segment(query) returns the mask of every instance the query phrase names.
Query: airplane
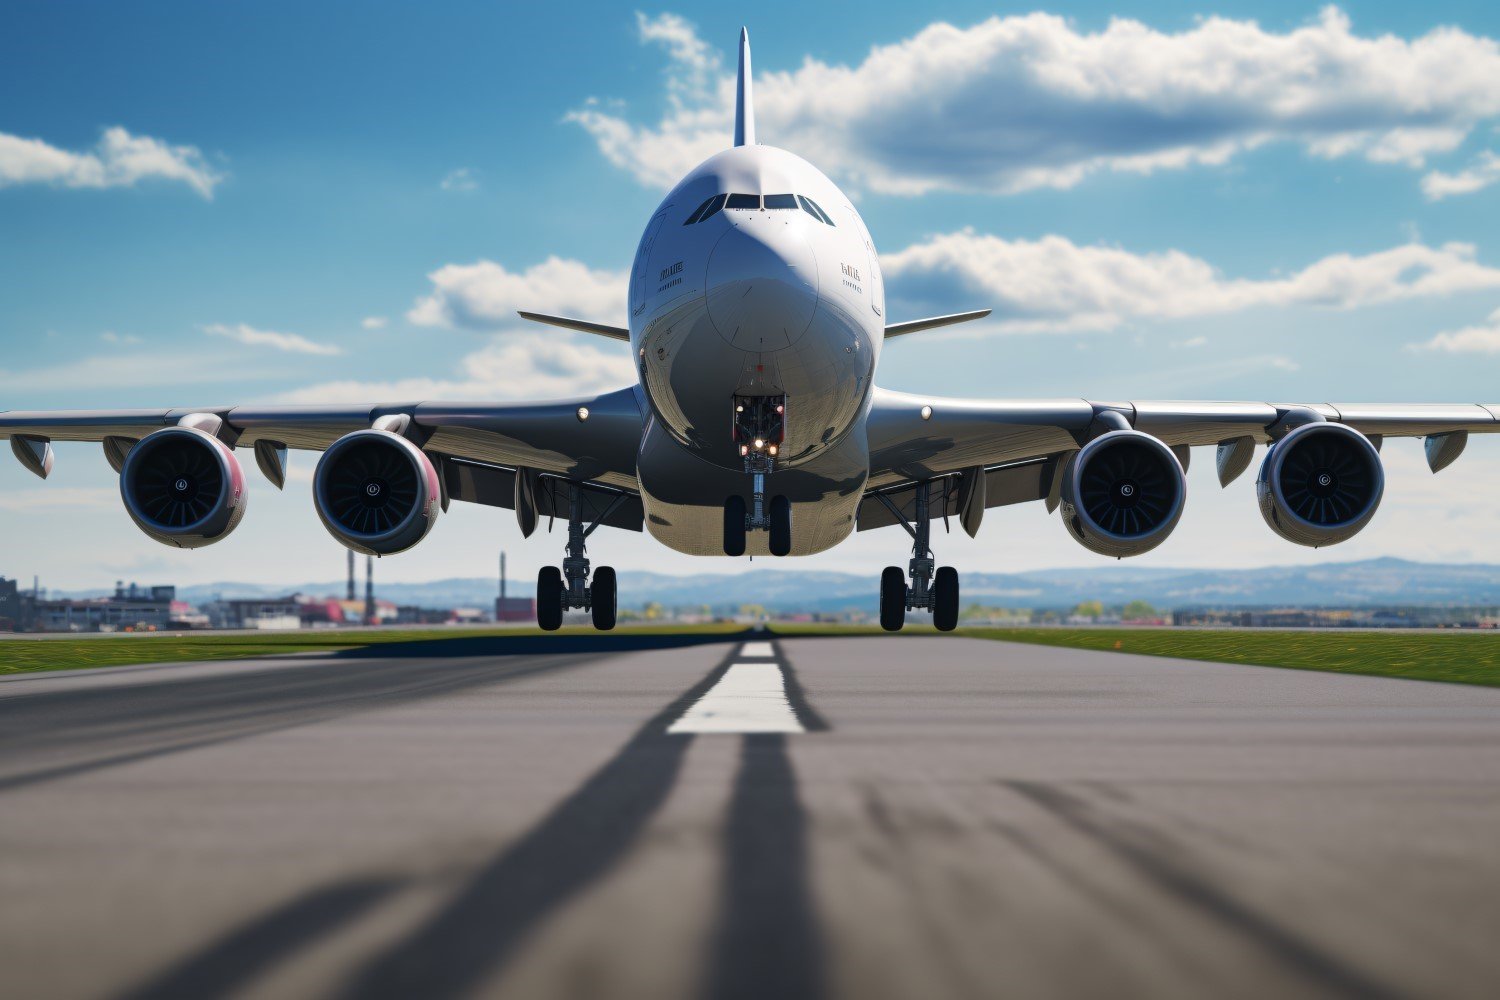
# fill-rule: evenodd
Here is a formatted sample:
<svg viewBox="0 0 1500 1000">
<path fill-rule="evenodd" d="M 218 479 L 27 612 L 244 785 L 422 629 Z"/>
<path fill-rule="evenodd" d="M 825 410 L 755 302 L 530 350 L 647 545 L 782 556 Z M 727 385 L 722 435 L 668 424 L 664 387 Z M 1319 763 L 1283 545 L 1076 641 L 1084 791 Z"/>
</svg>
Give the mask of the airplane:
<svg viewBox="0 0 1500 1000">
<path fill-rule="evenodd" d="M 741 30 L 733 144 L 700 164 L 671 189 L 644 229 L 630 274 L 627 327 L 523 311 L 525 319 L 628 343 L 639 381 L 610 392 L 567 400 L 513 403 L 414 401 L 351 405 L 0 412 L 0 430 L 23 467 L 46 479 L 54 464 L 52 441 L 101 442 L 130 518 L 149 538 L 186 549 L 228 538 L 246 512 L 246 479 L 236 449 L 249 448 L 262 474 L 278 489 L 285 485 L 288 449 L 320 450 L 312 490 L 316 512 L 333 537 L 355 552 L 389 556 L 417 545 L 454 500 L 511 509 L 528 538 L 543 517 L 567 521 L 565 558 L 537 575 L 537 621 L 555 631 L 568 610 L 585 611 L 603 631 L 616 623 L 617 579 L 612 566 L 589 567 L 586 540 L 598 527 L 643 531 L 678 552 L 705 556 L 809 556 L 834 547 L 855 531 L 901 526 L 913 542 L 907 568 L 885 567 L 879 583 L 880 623 L 900 631 L 910 611 L 929 613 L 937 630 L 953 630 L 959 615 L 959 574 L 934 559 L 931 522 L 955 518 L 972 538 L 990 507 L 1041 501 L 1078 543 L 1105 557 L 1134 556 L 1160 546 L 1182 518 L 1191 448 L 1215 447 L 1218 478 L 1225 487 L 1249 467 L 1257 444 L 1269 445 L 1255 481 L 1260 512 L 1275 535 L 1315 548 L 1347 540 L 1369 524 L 1384 494 L 1381 442 L 1387 437 L 1421 437 L 1434 474 L 1460 457 L 1470 433 L 1500 432 L 1500 404 L 1393 404 L 965 399 L 890 391 L 874 384 L 884 341 L 986 316 L 984 309 L 890 324 L 876 248 L 856 208 L 832 181 L 797 155 L 756 141 L 748 31 Z"/>
</svg>

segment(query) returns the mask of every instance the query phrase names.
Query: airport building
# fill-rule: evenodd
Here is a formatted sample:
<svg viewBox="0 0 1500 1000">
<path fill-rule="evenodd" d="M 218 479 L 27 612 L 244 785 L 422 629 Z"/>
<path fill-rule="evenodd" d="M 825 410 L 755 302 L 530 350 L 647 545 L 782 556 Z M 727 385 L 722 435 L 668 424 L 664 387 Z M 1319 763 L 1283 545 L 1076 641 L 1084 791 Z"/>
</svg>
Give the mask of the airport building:
<svg viewBox="0 0 1500 1000">
<path fill-rule="evenodd" d="M 134 583 L 117 582 L 113 596 L 88 599 L 42 599 L 33 594 L 20 595 L 21 613 L 16 620 L 16 630 L 55 632 L 144 631 L 183 627 L 192 611 L 187 605 L 176 601 L 174 586 L 141 587 Z"/>
</svg>

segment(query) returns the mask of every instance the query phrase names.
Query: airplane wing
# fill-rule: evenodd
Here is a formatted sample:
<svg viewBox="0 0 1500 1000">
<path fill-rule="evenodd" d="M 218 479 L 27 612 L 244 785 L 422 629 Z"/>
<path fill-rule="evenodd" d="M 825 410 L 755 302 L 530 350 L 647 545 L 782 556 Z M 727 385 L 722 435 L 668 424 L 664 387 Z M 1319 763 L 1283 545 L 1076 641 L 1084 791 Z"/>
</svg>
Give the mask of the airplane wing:
<svg viewBox="0 0 1500 1000">
<path fill-rule="evenodd" d="M 635 473 L 635 458 L 642 431 L 644 409 L 636 387 L 601 394 L 547 402 L 500 403 L 422 402 L 68 411 L 0 411 L 0 438 L 8 438 L 19 462 L 44 479 L 55 463 L 52 442 L 100 442 L 110 465 L 119 473 L 133 448 L 145 437 L 169 428 L 187 428 L 210 436 L 230 452 L 249 448 L 267 479 L 280 489 L 284 484 L 288 449 L 325 451 L 350 434 L 374 428 L 391 432 L 419 450 L 433 466 L 444 510 L 451 500 L 517 509 L 527 535 L 538 516 L 567 515 L 566 482 L 581 483 L 585 513 L 600 517 L 603 524 L 640 531 L 644 522 Z"/>
<path fill-rule="evenodd" d="M 909 509 L 919 482 L 941 483 L 942 491 L 930 493 L 934 515 L 956 515 L 973 535 L 985 508 L 1045 499 L 1050 511 L 1059 504 L 1062 475 L 1067 459 L 1103 433 L 1124 428 L 1149 434 L 1169 447 L 1186 470 L 1193 447 L 1214 446 L 1220 485 L 1227 485 L 1248 468 L 1256 446 L 1281 439 L 1287 431 L 1310 422 L 1325 422 L 1359 431 L 1377 451 L 1385 437 L 1424 437 L 1428 466 L 1437 473 L 1462 453 L 1470 433 L 1500 433 L 1500 404 L 1359 404 L 1180 401 L 1095 402 L 1083 399 L 977 400 L 910 394 L 875 388 L 868 423 L 871 466 L 866 498 L 857 517 L 860 530 L 900 523 L 890 509 Z"/>
</svg>

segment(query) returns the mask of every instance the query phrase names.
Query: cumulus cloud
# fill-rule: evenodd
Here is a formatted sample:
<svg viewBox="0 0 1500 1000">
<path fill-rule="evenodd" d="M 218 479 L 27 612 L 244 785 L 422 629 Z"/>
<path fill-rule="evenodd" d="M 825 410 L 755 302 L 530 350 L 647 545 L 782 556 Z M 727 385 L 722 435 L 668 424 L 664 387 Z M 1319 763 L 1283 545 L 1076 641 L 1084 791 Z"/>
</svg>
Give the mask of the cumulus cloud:
<svg viewBox="0 0 1500 1000">
<path fill-rule="evenodd" d="M 492 261 L 482 260 L 472 264 L 448 264 L 430 273 L 431 293 L 418 299 L 406 317 L 412 323 L 423 326 L 456 326 L 486 330 L 515 323 L 517 310 L 533 310 L 610 323 L 619 323 L 626 312 L 627 272 L 592 269 L 579 262 L 554 256 L 521 272 L 513 272 Z"/>
<path fill-rule="evenodd" d="M 388 321 L 386 317 L 382 316 L 370 316 L 361 320 L 361 327 L 366 330 L 377 330 L 386 327 Z"/>
<path fill-rule="evenodd" d="M 440 184 L 442 190 L 452 192 L 471 192 L 477 190 L 479 185 L 477 173 L 473 168 L 463 167 L 452 171 L 444 177 Z"/>
<path fill-rule="evenodd" d="M 993 323 L 1010 332 L 1110 330 L 1132 319 L 1170 319 L 1228 313 L 1257 307 L 1306 305 L 1341 309 L 1500 287 L 1500 270 L 1478 263 L 1474 246 L 1455 242 L 1436 247 L 1412 243 L 1365 255 L 1339 254 L 1327 256 L 1290 275 L 1264 279 L 1228 278 L 1203 259 L 1176 250 L 1139 254 L 1105 244 L 1081 246 L 1056 234 L 1036 240 L 1010 240 L 966 230 L 934 237 L 882 258 L 893 315 L 916 316 L 960 308 L 993 307 Z"/>
<path fill-rule="evenodd" d="M 55 147 L 42 140 L 0 133 L 0 187 L 32 183 L 43 183 L 72 188 L 130 187 L 143 180 L 157 179 L 185 183 L 205 199 L 211 199 L 215 188 L 223 179 L 195 146 L 170 145 L 160 139 L 133 135 L 121 126 L 106 128 L 95 148 L 85 152 L 74 152 Z"/>
<path fill-rule="evenodd" d="M 1500 308 L 1491 313 L 1484 323 L 1438 334 L 1425 343 L 1409 345 L 1414 349 L 1458 354 L 1500 354 Z"/>
<path fill-rule="evenodd" d="M 1435 201 L 1452 196 L 1473 193 L 1500 181 L 1500 157 L 1490 151 L 1485 151 L 1478 156 L 1471 167 L 1457 173 L 1433 171 L 1423 177 L 1421 183 L 1422 190 L 1427 199 Z"/>
<path fill-rule="evenodd" d="M 1444 26 L 1414 39 L 1356 34 L 1344 12 L 1329 6 L 1311 24 L 1279 34 L 1250 21 L 1211 17 L 1180 33 L 1161 32 L 1131 19 L 1116 18 L 1101 32 L 1080 32 L 1065 18 L 1043 13 L 992 18 L 965 29 L 937 22 L 901 42 L 874 48 L 859 65 L 828 64 L 808 57 L 797 70 L 756 74 L 758 134 L 804 155 L 832 173 L 880 192 L 913 195 L 935 190 L 1008 193 L 1038 188 L 1067 188 L 1098 171 L 1146 172 L 1225 162 L 1243 151 L 1271 142 L 1295 142 L 1319 157 L 1363 156 L 1371 161 L 1421 167 L 1429 156 L 1454 150 L 1477 124 L 1500 116 L 1500 47 L 1491 39 Z M 592 135 L 603 155 L 647 184 L 666 186 L 727 142 L 732 122 L 733 76 L 685 21 L 667 14 L 638 21 L 641 40 L 665 46 L 669 61 L 667 107 L 656 124 L 639 123 L 593 100 L 568 116 Z"/>
<path fill-rule="evenodd" d="M 245 324 L 208 324 L 201 328 L 206 334 L 227 338 L 248 346 L 267 347 L 283 352 L 325 356 L 341 355 L 342 350 L 337 346 L 316 342 L 298 334 L 261 330 Z"/>
<path fill-rule="evenodd" d="M 443 399 L 452 400 L 493 400 L 557 398 L 616 389 L 633 383 L 635 374 L 628 353 L 613 345 L 613 349 L 600 349 L 576 342 L 568 334 L 513 334 L 463 358 L 454 374 L 448 377 L 412 377 L 381 381 L 344 380 L 321 383 L 283 394 L 283 401 L 297 403 L 324 403 Z"/>
</svg>

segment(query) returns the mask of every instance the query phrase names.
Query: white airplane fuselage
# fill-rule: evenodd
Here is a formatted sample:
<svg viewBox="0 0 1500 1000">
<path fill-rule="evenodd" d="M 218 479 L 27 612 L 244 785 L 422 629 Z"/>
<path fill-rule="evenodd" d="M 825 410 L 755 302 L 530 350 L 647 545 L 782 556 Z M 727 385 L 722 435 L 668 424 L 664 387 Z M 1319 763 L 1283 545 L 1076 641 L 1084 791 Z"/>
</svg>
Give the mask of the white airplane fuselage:
<svg viewBox="0 0 1500 1000">
<path fill-rule="evenodd" d="M 795 526 L 792 554 L 812 554 L 835 545 L 850 533 L 869 467 L 863 420 L 885 331 L 885 302 L 878 258 L 864 223 L 843 193 L 816 168 L 791 153 L 769 146 L 743 145 L 724 150 L 694 169 L 666 196 L 644 231 L 631 273 L 629 295 L 631 347 L 651 414 L 639 454 L 638 474 L 648 530 L 665 545 L 689 554 L 722 555 L 724 500 L 751 492 L 742 450 L 755 445 L 734 438 L 736 399 L 784 396 L 784 435 L 774 456 L 773 489 L 791 501 Z M 768 552 L 765 532 L 752 532 L 747 542 L 750 555 Z"/>
</svg>

